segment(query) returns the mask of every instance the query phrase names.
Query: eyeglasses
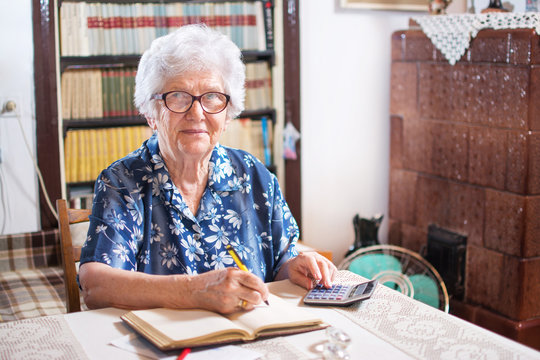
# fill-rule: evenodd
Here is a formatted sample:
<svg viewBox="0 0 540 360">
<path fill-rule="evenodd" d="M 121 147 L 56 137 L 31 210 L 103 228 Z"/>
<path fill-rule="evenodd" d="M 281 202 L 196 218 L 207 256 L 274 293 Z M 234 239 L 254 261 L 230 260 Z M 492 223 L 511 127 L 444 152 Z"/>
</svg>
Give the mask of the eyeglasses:
<svg viewBox="0 0 540 360">
<path fill-rule="evenodd" d="M 208 92 L 198 96 L 195 96 L 183 91 L 172 91 L 160 94 L 154 94 L 150 99 L 163 100 L 167 108 L 174 113 L 185 113 L 190 110 L 195 100 L 199 101 L 203 110 L 209 114 L 217 114 L 224 110 L 227 106 L 230 100 L 230 96 L 219 92 Z"/>
</svg>

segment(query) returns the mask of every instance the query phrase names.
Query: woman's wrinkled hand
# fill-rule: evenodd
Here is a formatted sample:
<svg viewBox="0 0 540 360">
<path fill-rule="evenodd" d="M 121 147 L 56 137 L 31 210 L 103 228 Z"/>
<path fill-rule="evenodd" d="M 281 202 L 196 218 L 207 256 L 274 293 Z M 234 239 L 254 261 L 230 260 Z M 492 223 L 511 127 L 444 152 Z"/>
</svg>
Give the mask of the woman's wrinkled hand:
<svg viewBox="0 0 540 360">
<path fill-rule="evenodd" d="M 286 268 L 279 271 L 286 271 L 289 279 L 294 283 L 308 289 L 312 289 L 316 284 L 320 283 L 327 288 L 331 287 L 337 272 L 336 266 L 329 260 L 316 252 L 302 252 L 297 257 L 290 259 L 284 266 Z"/>
<path fill-rule="evenodd" d="M 242 271 L 236 268 L 225 268 L 204 273 L 193 277 L 191 281 L 196 282 L 193 287 L 193 295 L 199 304 L 198 307 L 225 314 L 231 313 L 243 310 L 250 310 L 262 302 L 267 300 L 269 295 L 268 288 L 260 278 L 248 272 Z"/>
</svg>

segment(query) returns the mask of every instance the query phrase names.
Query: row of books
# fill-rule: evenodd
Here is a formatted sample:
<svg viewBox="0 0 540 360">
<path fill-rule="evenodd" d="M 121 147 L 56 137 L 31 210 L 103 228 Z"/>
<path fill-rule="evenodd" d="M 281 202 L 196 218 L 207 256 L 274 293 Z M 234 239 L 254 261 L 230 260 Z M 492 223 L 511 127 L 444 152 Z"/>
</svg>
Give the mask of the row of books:
<svg viewBox="0 0 540 360">
<path fill-rule="evenodd" d="M 136 3 L 128 4 L 106 3 L 62 2 L 60 10 L 60 30 L 61 56 L 118 55 L 141 54 L 148 48 L 152 40 L 173 31 L 181 26 L 196 23 L 203 23 L 225 34 L 243 50 L 266 50 L 272 48 L 273 34 L 271 12 L 272 1 L 257 1 L 225 2 L 194 3 L 183 2 L 169 3 Z M 264 16 L 270 16 L 267 21 Z"/>
<path fill-rule="evenodd" d="M 92 208 L 94 193 L 93 194 L 94 186 L 86 186 L 79 189 L 74 189 L 70 188 L 69 195 L 69 207 L 79 209 L 90 209 Z"/>
<path fill-rule="evenodd" d="M 262 62 L 246 63 L 246 82 L 245 86 L 246 88 L 245 109 L 250 110 L 269 108 L 273 108 L 272 93 L 272 77 L 268 62 Z"/>
<path fill-rule="evenodd" d="M 272 166 L 272 156 L 271 152 L 273 140 L 273 130 L 272 121 L 264 117 L 260 119 L 239 118 L 230 122 L 225 132 L 223 132 L 219 141 L 223 145 L 247 151 L 257 158 L 267 166 Z"/>
<path fill-rule="evenodd" d="M 63 118 L 72 120 L 107 117 L 126 116 L 134 116 L 138 113 L 133 102 L 136 69 L 132 67 L 122 68 L 88 69 L 80 69 L 66 70 L 62 75 L 61 84 L 62 114 Z M 267 62 L 256 62 L 246 64 L 246 94 L 245 109 L 251 110 L 268 108 L 272 107 L 272 83 L 270 70 Z"/>
<path fill-rule="evenodd" d="M 62 74 L 61 83 L 62 115 L 64 119 L 82 119 L 121 116 L 133 116 L 138 113 L 133 102 L 136 69 L 131 67 L 124 68 L 92 69 L 68 70 Z"/>
<path fill-rule="evenodd" d="M 66 132 L 64 153 L 65 159 L 65 175 L 67 183 L 87 182 L 95 180 L 101 171 L 113 162 L 123 157 L 140 146 L 142 142 L 151 136 L 152 132 L 148 126 L 129 126 L 123 127 L 88 129 L 69 130 Z"/>
<path fill-rule="evenodd" d="M 65 158 L 65 175 L 67 183 L 73 183 L 94 181 L 102 170 L 111 164 L 139 147 L 145 139 L 151 136 L 152 130 L 147 126 L 130 126 L 122 127 L 68 130 L 66 133 L 64 154 Z M 247 118 L 232 120 L 220 139 L 221 144 L 248 151 L 268 166 L 272 163 L 271 153 L 273 132 L 271 120 L 264 118 L 255 120 Z"/>
</svg>

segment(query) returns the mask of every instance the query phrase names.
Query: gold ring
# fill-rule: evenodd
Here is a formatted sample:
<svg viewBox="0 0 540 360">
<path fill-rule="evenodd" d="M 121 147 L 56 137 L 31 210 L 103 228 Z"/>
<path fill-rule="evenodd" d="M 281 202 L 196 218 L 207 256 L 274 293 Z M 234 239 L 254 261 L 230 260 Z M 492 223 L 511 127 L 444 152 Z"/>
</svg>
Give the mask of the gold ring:
<svg viewBox="0 0 540 360">
<path fill-rule="evenodd" d="M 239 303 L 238 306 L 243 309 L 245 309 L 247 305 L 247 301 L 242 299 L 239 299 Z"/>
</svg>

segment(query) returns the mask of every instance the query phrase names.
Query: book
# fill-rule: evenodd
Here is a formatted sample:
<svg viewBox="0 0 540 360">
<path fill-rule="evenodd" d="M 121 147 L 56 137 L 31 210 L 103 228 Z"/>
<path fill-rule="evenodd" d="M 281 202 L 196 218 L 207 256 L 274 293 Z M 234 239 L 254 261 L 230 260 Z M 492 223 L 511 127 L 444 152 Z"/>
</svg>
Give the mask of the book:
<svg viewBox="0 0 540 360">
<path fill-rule="evenodd" d="M 98 169 L 100 166 L 98 154 L 99 142 L 99 133 L 100 129 L 86 129 L 86 135 L 88 147 L 87 157 L 88 165 L 88 169 L 89 167 L 87 178 L 84 179 L 87 181 L 91 181 L 91 179 L 95 179 L 99 173 Z"/>
<path fill-rule="evenodd" d="M 62 117 L 65 119 L 71 119 L 72 115 L 71 116 L 72 103 L 71 105 L 72 99 L 72 95 L 73 93 L 71 89 L 72 83 L 72 78 L 73 74 L 69 71 L 65 71 L 61 79 L 61 89 Z"/>
<path fill-rule="evenodd" d="M 264 20 L 265 16 L 263 11 L 263 2 L 259 1 L 253 3 L 254 7 L 255 15 L 255 25 L 252 31 L 252 35 L 255 40 L 254 47 L 255 45 L 257 50 L 263 51 L 267 49 L 266 40 L 266 25 Z"/>
<path fill-rule="evenodd" d="M 271 154 L 271 150 L 273 141 L 272 124 L 270 120 L 264 117 L 259 120 L 251 121 L 251 139 L 252 147 L 249 151 L 262 162 L 267 166 L 270 166 L 272 162 Z"/>
<path fill-rule="evenodd" d="M 76 172 L 77 172 L 76 156 L 74 153 L 76 150 L 76 137 L 73 131 L 69 130 L 66 132 L 64 152 L 65 162 L 65 174 L 66 182 L 74 182 L 77 176 Z"/>
<path fill-rule="evenodd" d="M 264 6 L 264 20 L 265 40 L 266 49 L 270 50 L 274 49 L 274 40 L 273 17 L 273 6 L 272 1 L 265 1 Z"/>
<path fill-rule="evenodd" d="M 130 311 L 120 318 L 148 340 L 162 350 L 169 350 L 187 347 L 195 347 L 236 342 L 246 342 L 265 337 L 306 332 L 322 329 L 328 326 L 320 318 L 306 310 L 289 303 L 275 295 L 270 294 L 268 300 L 270 305 L 260 305 L 249 311 L 223 315 L 200 309 L 191 309 L 179 310 L 162 308 Z"/>
<path fill-rule="evenodd" d="M 106 132 L 107 149 L 106 160 L 105 159 L 107 165 L 111 164 L 120 158 L 119 144 L 117 140 L 119 135 L 117 135 L 120 130 L 117 126 L 112 128 L 108 128 Z"/>
<path fill-rule="evenodd" d="M 74 182 L 80 182 L 85 181 L 87 177 L 86 172 L 87 167 L 86 166 L 87 158 L 86 154 L 88 154 L 87 147 L 87 141 L 85 135 L 86 130 L 74 130 L 73 132 L 76 137 L 76 141 L 74 154 L 76 158 L 75 161 L 77 165 L 76 168 L 76 174 Z"/>
<path fill-rule="evenodd" d="M 107 117 L 111 116 L 112 111 L 111 110 L 112 106 L 111 105 L 111 99 L 112 95 L 111 86 L 111 69 L 105 69 L 101 71 L 102 77 L 102 116 Z"/>
<path fill-rule="evenodd" d="M 263 149 L 264 155 L 264 163 L 267 167 L 271 165 L 271 158 L 270 147 L 268 129 L 268 122 L 266 117 L 262 117 L 260 121 L 261 123 L 261 134 L 263 145 L 264 151 Z"/>
<path fill-rule="evenodd" d="M 97 178 L 102 170 L 106 168 L 109 164 L 108 154 L 110 150 L 108 146 L 109 146 L 108 135 L 112 130 L 109 128 L 101 128 L 97 129 L 93 129 L 97 132 L 96 139 L 96 158 L 97 156 L 96 166 L 92 172 L 92 178 Z"/>
</svg>

